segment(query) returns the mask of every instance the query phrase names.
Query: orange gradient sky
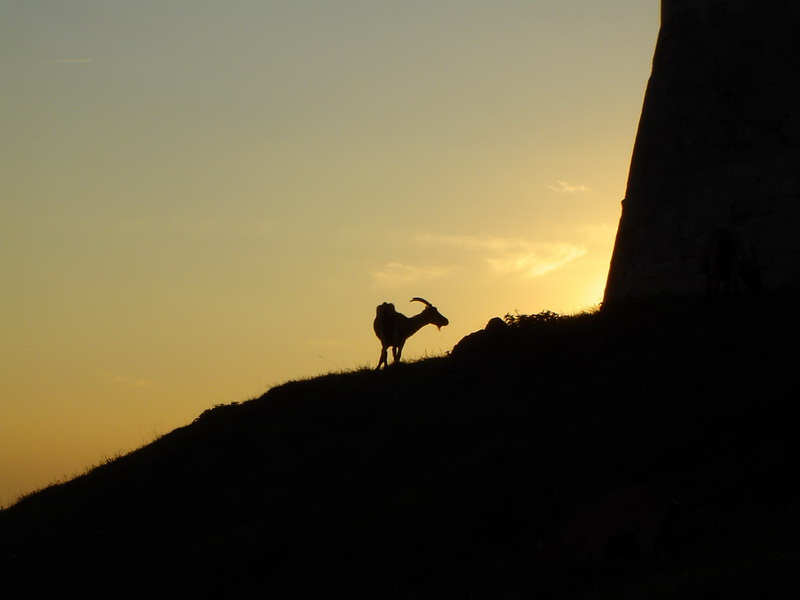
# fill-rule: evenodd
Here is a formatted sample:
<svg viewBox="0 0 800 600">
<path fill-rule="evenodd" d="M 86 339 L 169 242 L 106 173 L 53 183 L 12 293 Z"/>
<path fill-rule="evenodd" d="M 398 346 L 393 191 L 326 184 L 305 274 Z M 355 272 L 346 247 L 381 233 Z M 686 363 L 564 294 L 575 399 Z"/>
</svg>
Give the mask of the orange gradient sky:
<svg viewBox="0 0 800 600">
<path fill-rule="evenodd" d="M 247 400 L 286 380 L 375 364 L 380 350 L 371 328 L 375 305 L 390 300 L 409 315 L 422 307 L 407 300 L 420 295 L 434 303 L 452 324 L 439 332 L 429 326 L 410 340 L 405 352 L 408 359 L 445 353 L 464 336 L 507 312 L 573 312 L 596 305 L 601 298 L 659 22 L 658 0 L 100 0 L 11 0 L 0 6 L 0 113 L 3 135 L 0 187 L 2 347 L 0 387 L 0 506 L 55 480 L 62 480 L 190 422 L 214 404 Z"/>
</svg>

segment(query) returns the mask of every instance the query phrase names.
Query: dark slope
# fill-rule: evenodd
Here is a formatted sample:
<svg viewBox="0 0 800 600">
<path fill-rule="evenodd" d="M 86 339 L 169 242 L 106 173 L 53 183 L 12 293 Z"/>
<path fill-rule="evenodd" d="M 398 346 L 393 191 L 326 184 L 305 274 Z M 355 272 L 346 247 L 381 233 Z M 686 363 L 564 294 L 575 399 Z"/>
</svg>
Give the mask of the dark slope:
<svg viewBox="0 0 800 600">
<path fill-rule="evenodd" d="M 798 585 L 798 390 L 796 342 L 800 326 L 795 297 L 707 305 L 665 304 L 563 319 L 520 318 L 515 326 L 472 334 L 446 356 L 379 372 L 345 373 L 285 384 L 254 400 L 208 410 L 192 424 L 70 482 L 43 490 L 0 513 L 0 598 L 29 598 L 61 596 L 116 598 L 371 598 L 754 597 L 769 588 L 784 595 Z M 576 571 L 543 563 L 536 539 L 547 539 L 572 507 L 609 491 L 642 482 L 662 484 L 682 503 L 690 523 L 672 543 L 662 566 L 642 570 Z"/>
</svg>

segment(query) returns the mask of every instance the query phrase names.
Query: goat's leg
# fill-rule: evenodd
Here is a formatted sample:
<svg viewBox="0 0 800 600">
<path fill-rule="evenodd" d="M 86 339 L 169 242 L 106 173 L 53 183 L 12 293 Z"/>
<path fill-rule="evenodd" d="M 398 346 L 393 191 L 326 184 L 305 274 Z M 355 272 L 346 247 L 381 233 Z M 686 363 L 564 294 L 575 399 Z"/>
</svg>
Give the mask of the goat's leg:
<svg viewBox="0 0 800 600">
<path fill-rule="evenodd" d="M 378 365 L 377 364 L 376 370 L 380 370 L 381 366 L 383 365 L 388 366 L 388 354 L 387 349 L 386 347 L 382 347 L 382 348 Z"/>
</svg>

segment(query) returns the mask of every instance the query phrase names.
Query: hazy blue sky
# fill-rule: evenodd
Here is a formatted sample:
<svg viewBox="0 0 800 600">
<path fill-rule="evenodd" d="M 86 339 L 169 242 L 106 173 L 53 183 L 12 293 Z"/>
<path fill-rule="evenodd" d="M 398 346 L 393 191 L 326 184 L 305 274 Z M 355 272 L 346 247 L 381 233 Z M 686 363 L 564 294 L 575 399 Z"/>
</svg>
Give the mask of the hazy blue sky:
<svg viewBox="0 0 800 600">
<path fill-rule="evenodd" d="M 407 358 L 445 353 L 462 337 L 507 312 L 574 311 L 594 305 L 601 297 L 659 22 L 658 0 L 339 0 L 7 0 L 0 5 L 0 124 L 3 134 L 0 197 L 2 336 L 0 362 L 0 503 L 155 439 L 215 404 L 246 400 L 287 379 L 376 364 L 380 348 L 370 328 L 376 304 L 390 300 L 409 315 L 421 307 L 407 301 L 417 295 L 433 301 L 452 323 L 440 332 L 428 327 L 408 342 Z"/>
</svg>

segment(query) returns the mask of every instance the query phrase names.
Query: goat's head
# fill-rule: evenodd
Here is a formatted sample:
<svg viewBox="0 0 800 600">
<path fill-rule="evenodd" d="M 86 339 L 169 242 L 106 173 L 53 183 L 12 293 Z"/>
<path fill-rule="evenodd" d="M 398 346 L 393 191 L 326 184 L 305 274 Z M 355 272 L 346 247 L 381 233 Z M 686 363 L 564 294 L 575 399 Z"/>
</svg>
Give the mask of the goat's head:
<svg viewBox="0 0 800 600">
<path fill-rule="evenodd" d="M 438 329 L 449 324 L 449 320 L 440 313 L 431 303 L 424 299 L 419 297 L 413 297 L 410 302 L 418 301 L 424 304 L 425 308 L 421 314 L 425 315 L 428 323 L 435 325 Z"/>
</svg>

